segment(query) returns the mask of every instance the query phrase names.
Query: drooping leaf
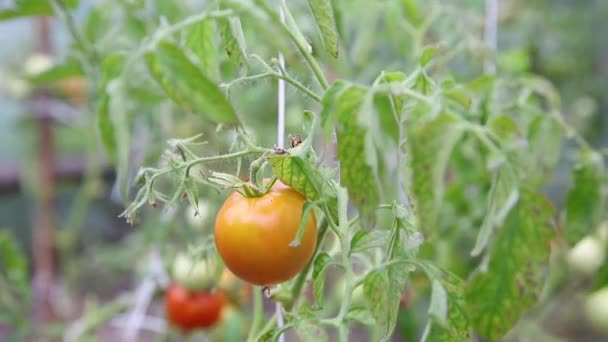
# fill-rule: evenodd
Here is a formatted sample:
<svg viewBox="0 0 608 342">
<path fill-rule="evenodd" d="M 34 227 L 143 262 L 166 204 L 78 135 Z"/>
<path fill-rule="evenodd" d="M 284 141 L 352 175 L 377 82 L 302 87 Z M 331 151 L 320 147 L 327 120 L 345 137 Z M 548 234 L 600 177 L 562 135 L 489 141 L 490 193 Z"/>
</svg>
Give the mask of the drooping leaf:
<svg viewBox="0 0 608 342">
<path fill-rule="evenodd" d="M 325 275 L 328 268 L 332 263 L 332 258 L 326 252 L 320 252 L 315 258 L 313 264 L 313 271 L 312 275 L 313 281 L 313 294 L 317 308 L 321 308 L 323 306 L 323 302 L 325 279 Z"/>
<path fill-rule="evenodd" d="M 202 115 L 213 122 L 225 124 L 233 124 L 238 122 L 234 108 L 217 85 L 204 75 L 200 71 L 176 45 L 167 41 L 163 41 L 158 44 L 156 51 L 146 53 L 145 58 L 149 69 L 152 75 L 163 88 L 169 97 L 185 109 Z"/>
<path fill-rule="evenodd" d="M 0 21 L 30 16 L 49 16 L 53 15 L 53 7 L 50 1 L 46 0 L 14 0 L 14 6 L 0 10 Z M 78 8 L 79 0 L 65 0 L 64 3 L 68 9 Z"/>
<path fill-rule="evenodd" d="M 475 256 L 480 254 L 487 245 L 495 228 L 501 226 L 508 213 L 516 203 L 519 196 L 518 183 L 517 175 L 511 166 L 507 164 L 498 170 L 493 179 L 488 202 L 488 210 L 478 234 L 475 246 L 470 255 Z"/>
<path fill-rule="evenodd" d="M 348 188 L 349 197 L 364 217 L 369 217 L 379 203 L 380 197 L 374 168 L 369 165 L 368 152 L 374 153 L 377 151 L 370 151 L 370 146 L 366 146 L 366 131 L 358 125 L 358 118 L 363 99 L 366 93 L 366 89 L 352 85 L 338 97 L 334 109 L 334 117 L 336 121 L 337 140 L 337 156 L 340 163 L 340 182 Z"/>
<path fill-rule="evenodd" d="M 602 187 L 604 176 L 604 168 L 602 157 L 592 152 L 587 152 L 582 155 L 582 161 L 573 171 L 573 185 L 567 194 L 565 208 L 565 222 L 563 230 L 566 241 L 571 245 L 575 244 L 582 238 L 595 230 L 602 217 L 604 206 Z"/>
<path fill-rule="evenodd" d="M 491 248 L 486 272 L 478 273 L 472 280 L 466 290 L 467 311 L 470 315 L 473 327 L 479 335 L 490 340 L 497 340 L 504 336 L 526 311 L 536 304 L 544 283 L 545 272 L 549 255 L 549 241 L 554 235 L 553 223 L 554 207 L 544 196 L 529 190 L 521 190 L 520 199 L 508 216 L 503 226 L 498 229 Z"/>
<path fill-rule="evenodd" d="M 216 32 L 216 23 L 211 20 L 203 20 L 194 25 L 189 28 L 186 34 L 186 46 L 197 56 L 199 64 L 203 74 L 207 76 L 211 80 L 215 82 L 220 81 L 219 72 L 218 55 L 215 42 Z"/>
<path fill-rule="evenodd" d="M 323 45 L 328 53 L 337 58 L 338 56 L 338 39 L 336 25 L 334 18 L 334 13 L 331 2 L 330 0 L 309 0 L 308 2 L 313 13 L 318 28 L 321 34 L 321 38 Z"/>
<path fill-rule="evenodd" d="M 448 114 L 442 114 L 435 119 L 425 124 L 421 128 L 409 133 L 409 137 L 411 153 L 411 161 L 413 188 L 415 206 L 419 219 L 420 229 L 427 232 L 434 230 L 437 217 L 444 191 L 444 175 L 452 149 L 463 133 L 463 129 L 458 125 L 459 119 Z"/>
</svg>

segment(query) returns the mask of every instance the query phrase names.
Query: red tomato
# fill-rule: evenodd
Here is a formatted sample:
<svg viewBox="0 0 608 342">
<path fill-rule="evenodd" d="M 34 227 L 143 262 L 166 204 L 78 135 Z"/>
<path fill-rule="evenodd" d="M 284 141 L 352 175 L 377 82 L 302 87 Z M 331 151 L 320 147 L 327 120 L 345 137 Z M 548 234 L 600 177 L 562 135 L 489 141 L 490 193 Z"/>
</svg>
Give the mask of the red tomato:
<svg viewBox="0 0 608 342">
<path fill-rule="evenodd" d="M 285 282 L 300 272 L 312 258 L 317 241 L 317 232 L 315 216 L 311 211 L 300 245 L 296 247 L 289 246 L 296 236 L 301 220 L 303 205 L 306 200 L 304 196 L 298 192 L 277 181 L 268 193 L 262 196 L 247 198 L 236 192 L 227 198 L 216 217 L 215 228 L 215 240 L 218 251 L 226 266 L 233 274 L 242 279 L 253 284 L 264 286 Z"/>
<path fill-rule="evenodd" d="M 212 293 L 205 291 L 191 291 L 174 282 L 167 290 L 165 296 L 165 306 L 167 317 L 170 323 L 181 330 L 187 332 L 198 328 L 202 329 L 212 327 L 220 320 L 222 309 L 225 303 L 225 298 L 222 292 L 218 291 Z"/>
</svg>

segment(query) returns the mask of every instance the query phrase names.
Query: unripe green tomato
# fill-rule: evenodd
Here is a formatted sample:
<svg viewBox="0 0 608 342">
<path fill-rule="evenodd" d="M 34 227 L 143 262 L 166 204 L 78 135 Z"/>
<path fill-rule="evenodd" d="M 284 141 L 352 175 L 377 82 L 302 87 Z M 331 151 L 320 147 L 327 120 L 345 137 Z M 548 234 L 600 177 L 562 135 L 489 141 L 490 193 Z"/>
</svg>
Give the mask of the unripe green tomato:
<svg viewBox="0 0 608 342">
<path fill-rule="evenodd" d="M 599 267 L 603 264 L 605 257 L 605 245 L 603 241 L 593 236 L 587 236 L 578 242 L 569 252 L 567 256 L 567 260 L 569 267 L 574 271 L 586 275 L 591 275 L 596 272 Z"/>
<path fill-rule="evenodd" d="M 363 285 L 359 285 L 352 291 L 351 300 L 351 306 L 366 306 L 366 300 L 365 295 L 363 291 Z M 346 286 L 346 282 L 344 278 L 342 278 L 335 284 L 335 292 L 337 299 L 341 302 L 345 295 Z"/>
<path fill-rule="evenodd" d="M 179 253 L 174 260 L 172 270 L 173 279 L 178 283 L 184 287 L 191 290 L 199 290 L 212 288 L 214 286 L 216 271 L 218 266 L 215 260 L 202 258 L 198 260 L 184 253 Z"/>
<path fill-rule="evenodd" d="M 591 327 L 597 331 L 604 334 L 608 334 L 608 287 L 604 287 L 588 296 L 586 300 L 584 308 L 586 317 Z"/>
</svg>

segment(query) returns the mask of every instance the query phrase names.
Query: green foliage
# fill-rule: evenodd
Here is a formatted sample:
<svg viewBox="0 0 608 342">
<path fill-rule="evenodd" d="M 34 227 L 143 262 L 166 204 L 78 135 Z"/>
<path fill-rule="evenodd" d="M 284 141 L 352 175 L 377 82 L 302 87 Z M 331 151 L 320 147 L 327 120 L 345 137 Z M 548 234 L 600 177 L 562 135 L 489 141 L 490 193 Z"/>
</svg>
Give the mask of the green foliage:
<svg viewBox="0 0 608 342">
<path fill-rule="evenodd" d="M 186 110 L 203 115 L 210 120 L 217 123 L 237 123 L 238 119 L 234 109 L 219 88 L 191 62 L 179 47 L 169 41 L 163 41 L 158 44 L 156 51 L 146 53 L 146 62 L 152 75 L 172 99 Z"/>
<path fill-rule="evenodd" d="M 321 34 L 322 42 L 327 52 L 336 58 L 338 57 L 338 38 L 336 30 L 336 26 L 334 16 L 334 12 L 332 6 L 331 1 L 327 0 L 307 0 L 314 15 L 317 26 Z"/>
<path fill-rule="evenodd" d="M 600 156 L 592 152 L 582 152 L 580 163 L 573 172 L 573 186 L 568 193 L 566 199 L 565 222 L 563 230 L 566 241 L 571 245 L 575 244 L 582 238 L 587 235 L 595 229 L 602 218 L 602 213 L 604 209 L 604 197 L 602 193 L 602 189 L 604 177 L 604 166 Z"/>
<path fill-rule="evenodd" d="M 42 0 L 15 0 L 13 6 L 0 10 L 0 21 L 30 16 L 47 16 L 53 14 L 53 6 L 51 5 L 52 1 Z M 79 0 L 65 0 L 63 2 L 66 7 L 72 9 L 77 7 L 79 3 Z"/>
<path fill-rule="evenodd" d="M 473 279 L 466 291 L 468 309 L 474 329 L 480 336 L 493 340 L 503 337 L 527 309 L 536 304 L 543 286 L 544 272 L 549 256 L 549 242 L 555 234 L 553 219 L 555 209 L 547 199 L 541 195 L 527 190 L 522 190 L 518 203 L 511 211 L 502 227 L 498 229 L 488 256 L 487 270 L 483 269 Z"/>
</svg>

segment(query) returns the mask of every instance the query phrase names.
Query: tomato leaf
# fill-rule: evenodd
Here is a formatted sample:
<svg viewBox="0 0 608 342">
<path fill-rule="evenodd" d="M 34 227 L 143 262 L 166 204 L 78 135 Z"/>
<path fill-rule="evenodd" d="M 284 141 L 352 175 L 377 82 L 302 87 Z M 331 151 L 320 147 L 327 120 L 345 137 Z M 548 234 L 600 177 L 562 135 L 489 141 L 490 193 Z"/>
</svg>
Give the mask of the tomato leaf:
<svg viewBox="0 0 608 342">
<path fill-rule="evenodd" d="M 557 119 L 549 115 L 541 114 L 536 117 L 530 125 L 528 132 L 529 151 L 527 154 L 529 162 L 526 171 L 527 176 L 535 183 L 540 184 L 551 178 L 551 175 L 559 160 L 561 149 L 563 134 L 563 129 Z"/>
<path fill-rule="evenodd" d="M 214 20 L 203 20 L 194 25 L 189 28 L 186 34 L 186 47 L 190 49 L 198 58 L 198 62 L 204 75 L 205 75 L 211 80 L 216 82 L 220 80 L 219 72 L 218 55 L 215 42 L 216 32 L 216 26 Z"/>
<path fill-rule="evenodd" d="M 421 12 L 417 0 L 401 0 L 402 7 L 405 18 L 415 27 L 419 27 L 423 22 L 423 16 Z"/>
<path fill-rule="evenodd" d="M 321 35 L 322 43 L 328 53 L 337 58 L 339 53 L 338 48 L 338 38 L 336 30 L 336 25 L 334 17 L 334 13 L 331 2 L 330 0 L 309 0 L 308 2 L 315 18 L 316 23 Z"/>
<path fill-rule="evenodd" d="M 176 45 L 167 41 L 163 41 L 158 44 L 156 52 L 147 52 L 145 57 L 150 73 L 163 88 L 169 97 L 185 109 L 203 115 L 208 119 L 216 123 L 227 124 L 237 123 L 238 119 L 234 109 L 220 89 L 210 79 L 203 75 L 200 71 Z"/>
<path fill-rule="evenodd" d="M 480 254 L 487 245 L 495 228 L 501 226 L 505 218 L 516 203 L 519 196 L 518 183 L 518 179 L 512 167 L 508 164 L 504 166 L 494 175 L 490 191 L 487 212 L 477 237 L 476 243 L 471 253 L 472 257 Z"/>
<path fill-rule="evenodd" d="M 387 270 L 370 272 L 363 281 L 363 289 L 367 302 L 368 307 L 378 326 L 381 340 L 386 341 L 391 335 L 395 327 L 399 308 L 399 304 L 409 270 L 401 265 L 388 267 Z"/>
<path fill-rule="evenodd" d="M 336 80 L 326 91 L 323 97 L 321 102 L 322 108 L 320 115 L 320 126 L 324 129 L 325 135 L 329 137 L 330 131 L 334 127 L 329 123 L 332 123 L 334 118 L 334 110 L 336 102 L 340 95 L 348 88 L 349 84 L 345 81 L 341 80 Z"/>
<path fill-rule="evenodd" d="M 0 21 L 29 16 L 51 16 L 54 14 L 53 7 L 50 1 L 46 0 L 16 0 L 13 7 L 0 10 Z M 79 0 L 65 0 L 63 4 L 69 9 L 77 8 L 79 4 Z"/>
<path fill-rule="evenodd" d="M 372 326 L 375 324 L 375 320 L 371 313 L 367 307 L 359 306 L 351 306 L 346 316 L 346 320 L 352 321 L 363 324 L 368 326 Z"/>
<path fill-rule="evenodd" d="M 419 61 L 421 66 L 423 67 L 427 65 L 440 51 L 441 50 L 439 46 L 426 46 L 423 50 Z"/>
<path fill-rule="evenodd" d="M 101 66 L 102 76 L 103 76 L 101 94 L 100 105 L 98 111 L 98 126 L 102 142 L 108 155 L 110 161 L 116 164 L 117 160 L 116 151 L 117 148 L 115 128 L 110 112 L 110 99 L 106 87 L 111 80 L 119 76 L 124 64 L 125 60 L 124 56 L 119 54 L 114 54 L 105 58 Z"/>
<path fill-rule="evenodd" d="M 549 256 L 549 241 L 554 236 L 553 221 L 554 209 L 550 202 L 540 194 L 527 190 L 522 190 L 517 204 L 511 211 L 504 224 L 497 232 L 490 253 L 490 257 L 486 272 L 476 274 L 466 289 L 466 299 L 473 327 L 479 335 L 490 340 L 497 340 L 506 334 L 528 308 L 536 304 L 544 283 L 544 274 Z"/>
<path fill-rule="evenodd" d="M 328 268 L 333 262 L 331 257 L 325 252 L 320 252 L 315 258 L 313 264 L 313 271 L 312 275 L 313 281 L 313 294 L 317 308 L 321 308 L 323 305 L 324 289 L 325 279 L 325 275 Z"/>
<path fill-rule="evenodd" d="M 351 253 L 357 253 L 365 251 L 369 249 L 376 248 L 384 248 L 386 244 L 385 243 L 388 239 L 391 231 L 378 229 L 370 230 L 362 230 L 364 229 L 357 231 L 351 240 L 351 247 L 350 249 Z"/>
<path fill-rule="evenodd" d="M 274 174 L 285 184 L 304 195 L 307 199 L 315 200 L 319 199 L 321 195 L 322 178 L 318 170 L 311 165 L 308 161 L 301 157 L 287 154 L 281 154 L 277 155 L 273 155 L 270 160 Z"/>
<path fill-rule="evenodd" d="M 380 200 L 376 171 L 367 158 L 375 153 L 363 137 L 367 135 L 366 130 L 358 125 L 358 119 L 363 99 L 366 93 L 366 89 L 356 86 L 352 86 L 342 92 L 335 105 L 334 116 L 336 121 L 337 139 L 337 156 L 340 163 L 340 181 L 348 190 L 349 197 L 360 212 L 363 219 L 369 219 L 372 215 Z"/>
<path fill-rule="evenodd" d="M 432 281 L 433 291 L 429 310 L 430 316 L 422 340 L 432 342 L 457 342 L 470 340 L 469 333 L 470 327 L 466 310 L 464 287 L 463 281 L 456 276 L 427 262 L 420 264 L 429 277 Z M 436 306 L 433 305 L 433 296 L 435 296 L 435 300 Z M 443 305 L 447 304 L 447 311 Z M 441 317 L 447 318 L 443 321 Z"/>
<path fill-rule="evenodd" d="M 409 132 L 409 141 L 411 152 L 411 162 L 414 199 L 421 229 L 428 232 L 434 230 L 437 216 L 444 193 L 444 175 L 452 149 L 463 133 L 463 129 L 459 127 L 457 118 L 447 114 L 443 114 L 435 119 L 425 124 L 420 128 Z"/>
<path fill-rule="evenodd" d="M 241 23 L 239 18 L 218 18 L 217 20 L 220 30 L 220 35 L 224 49 L 229 58 L 235 65 L 240 66 L 246 63 L 247 59 L 247 50 L 246 43 L 242 29 Z"/>
<path fill-rule="evenodd" d="M 604 176 L 604 168 L 602 157 L 592 152 L 582 153 L 580 164 L 572 172 L 573 184 L 566 197 L 565 214 L 564 235 L 567 242 L 571 245 L 573 245 L 596 228 L 602 217 L 604 205 L 604 197 L 602 193 L 602 187 Z"/>
</svg>

